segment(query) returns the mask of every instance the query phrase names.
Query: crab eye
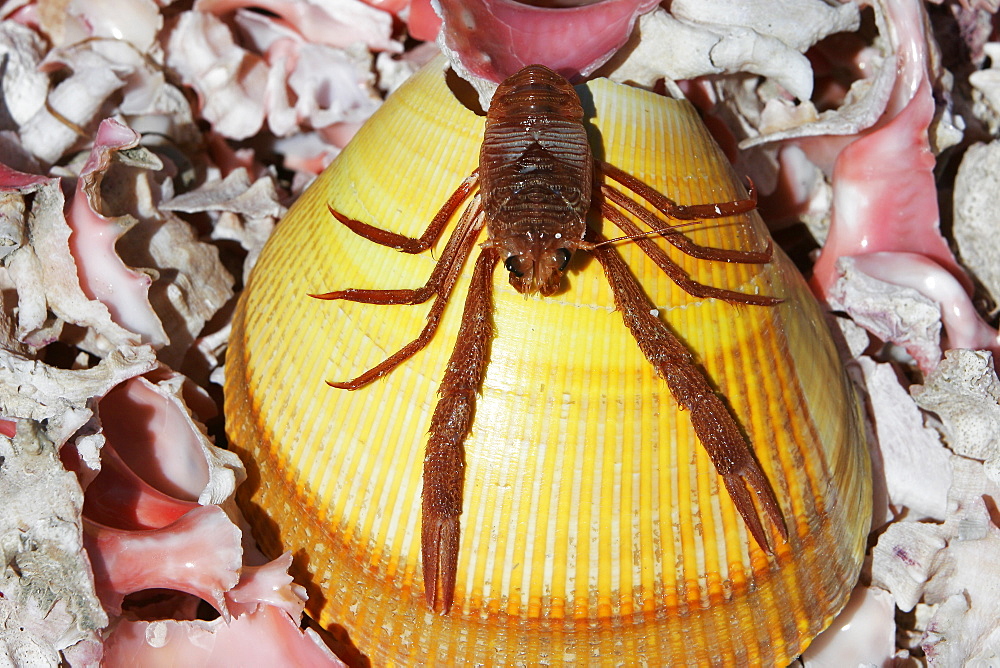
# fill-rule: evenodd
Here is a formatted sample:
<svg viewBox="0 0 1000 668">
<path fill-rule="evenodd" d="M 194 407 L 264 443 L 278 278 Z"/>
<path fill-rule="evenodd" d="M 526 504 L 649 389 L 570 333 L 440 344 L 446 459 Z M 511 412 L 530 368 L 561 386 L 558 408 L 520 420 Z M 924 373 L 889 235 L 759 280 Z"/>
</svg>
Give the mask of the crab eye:
<svg viewBox="0 0 1000 668">
<path fill-rule="evenodd" d="M 556 252 L 561 259 L 558 271 L 561 272 L 565 270 L 571 258 L 571 253 L 568 249 L 564 248 L 559 248 Z"/>
<path fill-rule="evenodd" d="M 515 255 L 512 255 L 506 259 L 504 265 L 507 270 L 517 278 L 523 278 L 523 273 L 520 269 L 519 257 Z"/>
</svg>

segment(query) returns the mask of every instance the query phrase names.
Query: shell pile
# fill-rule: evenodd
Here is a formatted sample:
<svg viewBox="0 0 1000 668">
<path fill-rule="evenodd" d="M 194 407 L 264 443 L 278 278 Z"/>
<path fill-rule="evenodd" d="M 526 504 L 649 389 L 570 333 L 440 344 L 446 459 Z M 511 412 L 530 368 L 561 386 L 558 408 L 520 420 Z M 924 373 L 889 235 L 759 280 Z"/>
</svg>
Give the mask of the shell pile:
<svg viewBox="0 0 1000 668">
<path fill-rule="evenodd" d="M 359 238 L 331 217 L 327 206 L 376 226 L 416 237 L 476 163 L 484 119 L 458 102 L 438 62 L 427 67 L 396 92 L 288 214 L 264 250 L 240 303 L 226 364 L 226 429 L 249 469 L 241 501 L 265 550 L 294 553 L 296 578 L 309 589 L 308 611 L 325 627 L 340 629 L 373 664 L 613 664 L 641 658 L 649 664 L 785 664 L 800 653 L 842 608 L 859 574 L 871 512 L 869 465 L 858 408 L 821 311 L 791 262 L 778 250 L 765 266 L 700 261 L 663 246 L 694 280 L 708 285 L 784 298 L 778 307 L 737 305 L 692 297 L 675 286 L 631 243 L 618 247 L 662 317 L 688 345 L 737 418 L 778 497 L 791 534 L 787 544 L 769 527 L 776 554 L 763 553 L 750 536 L 691 426 L 624 327 L 601 268 L 587 256 L 573 261 L 565 290 L 549 298 L 523 298 L 497 274 L 494 317 L 496 333 L 472 433 L 465 443 L 466 481 L 455 603 L 448 616 L 432 614 L 424 601 L 419 554 L 422 450 L 441 375 L 454 343 L 472 263 L 468 263 L 430 346 L 381 380 L 355 392 L 329 388 L 324 381 L 350 380 L 400 348 L 422 329 L 428 306 L 379 306 L 309 299 L 308 294 L 346 288 L 414 288 L 426 282 L 448 234 L 429 252 L 411 257 Z M 682 204 L 729 201 L 744 194 L 728 163 L 688 104 L 597 79 L 579 87 L 596 153 Z M 715 247 L 761 251 L 770 239 L 755 212 L 684 229 L 694 242 Z"/>
</svg>

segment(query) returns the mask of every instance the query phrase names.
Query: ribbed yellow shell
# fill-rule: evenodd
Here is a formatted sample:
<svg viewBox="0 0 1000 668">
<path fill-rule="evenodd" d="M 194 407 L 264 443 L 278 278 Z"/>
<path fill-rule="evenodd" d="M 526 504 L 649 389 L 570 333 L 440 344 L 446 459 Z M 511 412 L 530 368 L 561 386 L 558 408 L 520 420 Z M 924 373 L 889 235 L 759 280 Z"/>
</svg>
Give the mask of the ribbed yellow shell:
<svg viewBox="0 0 1000 668">
<path fill-rule="evenodd" d="M 324 626 L 342 631 L 374 665 L 625 665 L 784 664 L 794 658 L 842 607 L 859 571 L 870 517 L 869 466 L 855 401 L 819 308 L 794 268 L 778 249 L 767 265 L 739 265 L 693 259 L 665 246 L 694 279 L 707 285 L 784 297 L 776 308 L 693 299 L 667 279 L 632 243 L 618 247 L 664 319 L 682 337 L 731 406 L 774 488 L 788 523 L 790 541 L 785 545 L 765 519 L 777 552 L 770 557 L 754 543 L 690 425 L 625 328 L 599 264 L 583 253 L 571 264 L 565 291 L 548 298 L 523 297 L 509 286 L 501 266 L 495 278 L 494 342 L 472 432 L 465 444 L 466 482 L 455 604 L 448 616 L 431 613 L 424 599 L 419 555 L 421 473 L 424 445 L 440 379 L 455 339 L 473 263 L 468 262 L 432 344 L 386 377 L 359 391 L 334 390 L 323 381 L 351 379 L 417 336 L 430 305 L 384 306 L 312 300 L 307 294 L 346 288 L 413 288 L 426 282 L 451 228 L 431 253 L 409 256 L 359 238 L 331 217 L 326 206 L 379 227 L 417 237 L 453 190 L 476 167 L 484 120 L 455 100 L 438 62 L 421 72 L 395 93 L 287 215 L 259 259 L 239 306 L 226 363 L 226 412 L 231 445 L 247 461 L 251 479 L 242 489 L 244 507 L 265 550 L 295 554 L 295 575 L 309 589 L 308 611 Z M 597 153 L 681 203 L 722 202 L 742 196 L 738 180 L 689 105 L 599 79 L 579 88 Z M 756 212 L 687 229 L 695 242 L 723 248 L 763 249 L 769 238 Z"/>
</svg>

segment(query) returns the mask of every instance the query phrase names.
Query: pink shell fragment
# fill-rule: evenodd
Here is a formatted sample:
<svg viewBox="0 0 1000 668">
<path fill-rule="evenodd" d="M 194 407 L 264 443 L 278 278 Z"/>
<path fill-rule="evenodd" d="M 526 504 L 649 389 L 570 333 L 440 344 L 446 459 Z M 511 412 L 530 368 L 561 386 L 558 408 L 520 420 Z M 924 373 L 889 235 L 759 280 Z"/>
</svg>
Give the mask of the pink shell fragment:
<svg viewBox="0 0 1000 668">
<path fill-rule="evenodd" d="M 119 384 L 99 401 L 98 412 L 106 441 L 102 453 L 102 469 L 87 488 L 83 512 L 84 544 L 91 560 L 98 597 L 113 619 L 106 641 L 104 664 L 119 665 L 127 658 L 138 665 L 258 665 L 342 665 L 313 632 L 303 632 L 298 625 L 306 599 L 305 589 L 294 584 L 288 572 L 292 560 L 290 554 L 254 567 L 264 559 L 253 549 L 238 513 L 231 519 L 219 505 L 199 505 L 190 499 L 205 497 L 214 477 L 231 465 L 207 440 L 182 399 L 182 393 L 203 404 L 205 398 L 200 392 L 184 392 L 183 378 L 164 368 Z M 196 620 L 199 600 L 210 602 L 222 615 L 213 621 Z"/>
<path fill-rule="evenodd" d="M 392 18 L 385 10 L 356 0 L 196 0 L 193 10 L 221 16 L 247 8 L 262 10 L 275 17 L 278 22 L 291 28 L 302 36 L 306 42 L 341 48 L 345 48 L 360 41 L 373 50 L 398 51 L 400 46 L 390 38 Z"/>
<path fill-rule="evenodd" d="M 142 481 L 161 492 L 185 501 L 196 501 L 209 481 L 209 466 L 202 451 L 199 438 L 177 404 L 173 402 L 153 384 L 143 379 L 137 379 L 120 385 L 100 401 L 99 410 L 108 442 L 117 454 Z"/>
<path fill-rule="evenodd" d="M 106 445 L 101 452 L 101 470 L 87 488 L 83 512 L 88 519 L 112 527 L 125 530 L 144 530 L 160 528 L 174 522 L 190 511 L 199 507 L 196 502 L 179 500 L 152 487 L 131 470 L 112 447 Z"/>
<path fill-rule="evenodd" d="M 140 135 L 114 119 L 107 119 L 100 124 L 93 149 L 81 175 L 67 218 L 72 231 L 70 246 L 77 265 L 81 288 L 89 298 L 99 300 L 107 307 L 114 322 L 140 335 L 143 342 L 161 346 L 167 342 L 162 324 L 149 302 L 149 289 L 152 283 L 150 276 L 127 267 L 115 249 L 116 242 L 127 230 L 110 218 L 100 214 L 100 183 L 111 162 L 113 153 L 137 146 Z"/>
<path fill-rule="evenodd" d="M 196 621 L 119 621 L 105 644 L 104 665 L 174 668 L 178 666 L 307 666 L 316 668 L 346 666 L 310 631 L 302 631 L 297 623 L 282 610 L 271 606 L 262 606 L 259 611 L 236 617 L 227 624 L 220 618 L 210 622 Z"/>
<path fill-rule="evenodd" d="M 843 255 L 856 255 L 885 251 L 917 253 L 928 257 L 959 275 L 963 274 L 940 232 L 933 169 L 935 161 L 928 144 L 927 130 L 935 110 L 929 83 L 925 78 L 910 101 L 901 112 L 886 124 L 854 141 L 841 152 L 834 166 L 833 179 L 833 221 L 827 242 L 814 269 L 815 280 L 824 288 L 829 285 L 835 259 Z"/>
<path fill-rule="evenodd" d="M 223 616 L 229 616 L 223 593 L 237 584 L 242 563 L 241 533 L 219 506 L 197 507 L 175 522 L 160 529 L 144 531 L 126 531 L 115 529 L 84 519 L 84 543 L 91 559 L 98 594 L 105 609 L 120 615 L 122 600 L 129 594 L 147 589 L 161 588 L 190 593 L 212 604 Z"/>
<path fill-rule="evenodd" d="M 287 553 L 260 567 L 243 567 L 239 583 L 225 594 L 226 605 L 233 618 L 208 621 L 143 621 L 121 619 L 113 625 L 105 646 L 105 661 L 110 665 L 174 666 L 181 665 L 249 665 L 344 666 L 312 631 L 302 631 L 296 621 L 301 617 L 305 599 L 304 589 L 294 584 L 287 570 L 291 564 L 291 555 Z"/>
<path fill-rule="evenodd" d="M 196 12 L 184 12 L 172 31 L 168 45 L 167 64 L 176 71 L 182 81 L 194 87 L 200 99 L 200 114 L 211 123 L 214 130 L 227 138 L 244 139 L 258 132 L 265 121 L 264 95 L 268 77 L 267 66 L 260 57 L 239 47 L 227 25 L 213 15 Z"/>
<path fill-rule="evenodd" d="M 32 174 L 26 174 L 11 168 L 4 164 L 0 163 L 0 190 L 7 191 L 18 191 L 22 189 L 27 189 L 42 185 L 51 181 L 50 177 Z"/>
<path fill-rule="evenodd" d="M 452 52 L 467 71 L 478 77 L 498 83 L 528 64 L 544 64 L 570 79 L 585 76 L 607 61 L 627 40 L 638 16 L 655 8 L 658 3 L 654 0 L 608 0 L 568 7 L 538 7 L 510 0 L 440 0 L 440 11 L 444 24 L 442 35 L 446 49 Z"/>
<path fill-rule="evenodd" d="M 272 606 L 283 610 L 294 618 L 298 618 L 304 610 L 305 590 L 294 583 L 288 570 L 292 564 L 292 553 L 285 553 L 280 557 L 260 566 L 243 566 L 239 584 L 225 594 L 230 612 L 235 616 L 253 612 L 263 605 Z"/>
<path fill-rule="evenodd" d="M 825 297 L 839 276 L 836 267 L 838 258 L 879 254 L 864 263 L 864 272 L 891 283 L 914 287 L 939 302 L 951 347 L 989 347 L 1000 352 L 997 333 L 982 321 L 964 292 L 972 286 L 940 232 L 936 185 L 933 172 L 935 161 L 929 145 L 928 129 L 935 113 L 929 73 L 922 9 L 919 3 L 906 0 L 886 0 L 885 5 L 896 48 L 898 71 L 895 85 L 882 120 L 842 150 L 835 162 L 832 179 L 833 201 L 830 233 L 814 268 L 813 285 Z M 938 360 L 921 360 L 921 367 L 928 372 Z"/>
<path fill-rule="evenodd" d="M 371 56 L 355 55 L 338 47 L 364 40 L 372 49 L 397 50 L 398 44 L 390 39 L 391 16 L 353 0 L 343 0 L 331 8 L 308 2 L 264 2 L 274 15 L 244 10 L 245 3 L 228 0 L 196 3 L 196 11 L 183 13 L 169 37 L 168 64 L 198 93 L 202 115 L 211 122 L 214 130 L 227 138 L 244 139 L 259 132 L 266 122 L 268 129 L 277 136 L 292 135 L 307 129 L 317 130 L 340 123 L 360 123 L 379 106 L 372 89 Z"/>
<path fill-rule="evenodd" d="M 409 5 L 409 17 L 407 23 L 410 35 L 416 40 L 434 41 L 439 34 L 442 24 L 440 17 L 433 11 L 431 0 L 413 0 Z"/>
</svg>

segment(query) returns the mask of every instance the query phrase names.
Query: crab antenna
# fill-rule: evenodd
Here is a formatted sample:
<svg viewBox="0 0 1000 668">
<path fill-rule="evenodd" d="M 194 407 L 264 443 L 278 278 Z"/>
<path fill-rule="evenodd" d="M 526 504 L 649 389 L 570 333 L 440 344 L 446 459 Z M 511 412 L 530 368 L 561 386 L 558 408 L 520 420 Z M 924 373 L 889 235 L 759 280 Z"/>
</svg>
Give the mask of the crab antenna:
<svg viewBox="0 0 1000 668">
<path fill-rule="evenodd" d="M 604 240 L 594 244 L 588 248 L 595 248 L 623 241 L 629 241 L 659 235 L 665 236 L 679 230 L 686 228 L 693 228 L 706 221 L 696 220 L 675 225 L 671 225 L 661 228 L 653 229 L 635 234 L 631 234 Z"/>
</svg>

